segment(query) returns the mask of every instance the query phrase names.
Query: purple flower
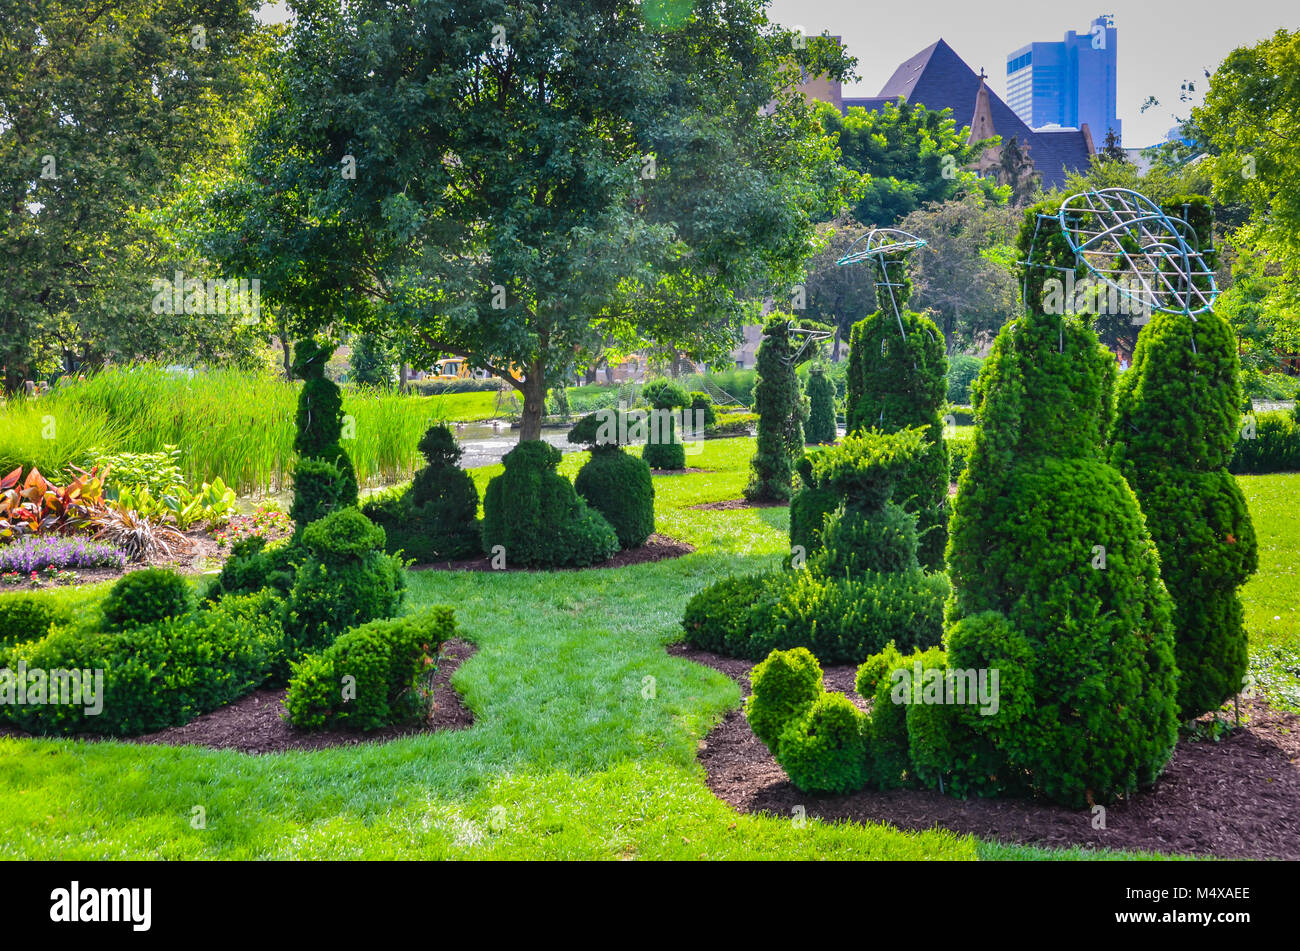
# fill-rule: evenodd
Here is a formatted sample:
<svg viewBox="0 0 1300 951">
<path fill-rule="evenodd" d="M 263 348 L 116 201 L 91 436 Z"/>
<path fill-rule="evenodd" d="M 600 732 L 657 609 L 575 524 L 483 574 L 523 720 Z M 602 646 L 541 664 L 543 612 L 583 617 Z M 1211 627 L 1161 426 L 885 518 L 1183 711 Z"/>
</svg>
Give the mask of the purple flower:
<svg viewBox="0 0 1300 951">
<path fill-rule="evenodd" d="M 0 545 L 0 572 L 21 572 L 26 574 L 52 567 L 63 569 L 120 568 L 125 566 L 127 559 L 123 551 L 113 545 L 80 537 L 46 536 L 24 536 L 11 543 Z"/>
</svg>

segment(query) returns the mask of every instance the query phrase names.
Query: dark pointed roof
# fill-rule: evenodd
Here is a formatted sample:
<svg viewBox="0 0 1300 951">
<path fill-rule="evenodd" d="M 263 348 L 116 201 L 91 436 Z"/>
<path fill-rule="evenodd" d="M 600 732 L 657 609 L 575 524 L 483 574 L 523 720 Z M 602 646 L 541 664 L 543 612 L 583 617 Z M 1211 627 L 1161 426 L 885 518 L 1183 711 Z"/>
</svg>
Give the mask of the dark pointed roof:
<svg viewBox="0 0 1300 951">
<path fill-rule="evenodd" d="M 843 99 L 844 107 L 860 106 L 876 111 L 890 100 L 903 99 L 935 111 L 950 108 L 959 127 L 970 125 L 981 82 L 979 76 L 941 39 L 900 64 L 877 97 Z M 1064 169 L 1076 170 L 1088 168 L 1091 153 L 1087 136 L 1082 130 L 1064 130 L 1048 132 L 1034 132 L 989 88 L 987 93 L 995 130 L 1005 143 L 1015 136 L 1022 145 L 1028 145 L 1036 170 L 1041 174 L 1044 186 L 1049 188 L 1062 183 L 1065 177 Z"/>
</svg>

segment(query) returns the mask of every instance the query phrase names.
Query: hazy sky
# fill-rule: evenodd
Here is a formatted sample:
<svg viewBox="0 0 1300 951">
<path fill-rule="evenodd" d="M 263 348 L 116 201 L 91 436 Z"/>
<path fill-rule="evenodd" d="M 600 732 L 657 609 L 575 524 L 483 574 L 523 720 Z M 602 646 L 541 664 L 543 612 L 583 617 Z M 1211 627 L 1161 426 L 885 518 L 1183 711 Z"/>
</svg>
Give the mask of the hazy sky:
<svg viewBox="0 0 1300 951">
<path fill-rule="evenodd" d="M 1124 145 L 1140 148 L 1160 141 L 1174 124 L 1171 113 L 1185 116 L 1191 103 L 1179 103 L 1179 87 L 1185 78 L 1194 81 L 1198 104 L 1205 87 L 1204 69 L 1212 72 L 1232 49 L 1269 37 L 1279 28 L 1300 29 L 1300 4 L 1292 0 L 1103 0 L 1085 4 L 1070 0 L 1042 5 L 1031 0 L 920 0 L 908 3 L 861 0 L 771 0 L 769 18 L 789 26 L 802 26 L 807 33 L 841 35 L 850 53 L 858 58 L 859 83 L 844 87 L 846 95 L 875 96 L 900 62 L 942 38 L 977 72 L 985 67 L 993 90 L 1006 100 L 1006 54 L 1030 42 L 1060 41 L 1068 29 L 1085 34 L 1094 17 L 1112 13 L 1118 34 L 1118 116 L 1123 122 Z M 1140 106 L 1150 94 L 1161 100 L 1161 106 L 1141 113 Z"/>
</svg>

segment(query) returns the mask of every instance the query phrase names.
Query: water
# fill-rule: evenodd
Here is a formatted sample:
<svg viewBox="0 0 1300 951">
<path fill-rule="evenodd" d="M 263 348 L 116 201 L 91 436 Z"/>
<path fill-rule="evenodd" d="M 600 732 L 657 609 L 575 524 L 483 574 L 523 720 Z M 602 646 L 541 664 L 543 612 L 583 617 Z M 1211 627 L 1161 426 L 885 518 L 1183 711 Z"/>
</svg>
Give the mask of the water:
<svg viewBox="0 0 1300 951">
<path fill-rule="evenodd" d="M 460 466 L 467 469 L 500 463 L 502 457 L 517 445 L 519 440 L 519 430 L 510 428 L 508 424 L 501 424 L 495 429 L 491 423 L 463 423 L 453 427 L 454 434 L 463 451 Z M 564 452 L 577 451 L 583 447 L 567 442 L 568 428 L 560 429 L 545 428 L 542 432 L 542 439 Z"/>
</svg>

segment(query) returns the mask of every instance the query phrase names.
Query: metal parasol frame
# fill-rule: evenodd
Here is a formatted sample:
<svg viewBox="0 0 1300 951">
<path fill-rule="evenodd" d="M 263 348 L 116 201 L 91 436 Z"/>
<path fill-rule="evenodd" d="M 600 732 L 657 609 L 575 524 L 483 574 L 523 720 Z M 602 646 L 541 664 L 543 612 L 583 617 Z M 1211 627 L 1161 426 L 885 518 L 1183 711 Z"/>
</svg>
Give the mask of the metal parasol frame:
<svg viewBox="0 0 1300 951">
<path fill-rule="evenodd" d="M 891 258 L 886 255 L 910 252 L 926 246 L 926 240 L 899 229 L 887 228 L 875 228 L 856 240 L 836 263 L 841 266 L 870 261 L 876 264 L 881 280 L 876 282 L 875 286 L 888 288 L 889 296 L 902 336 L 906 340 L 906 333 L 893 289 L 901 284 L 892 280 L 888 268 L 890 264 L 905 265 L 904 258 Z M 860 250 L 858 245 L 865 245 Z"/>
</svg>

